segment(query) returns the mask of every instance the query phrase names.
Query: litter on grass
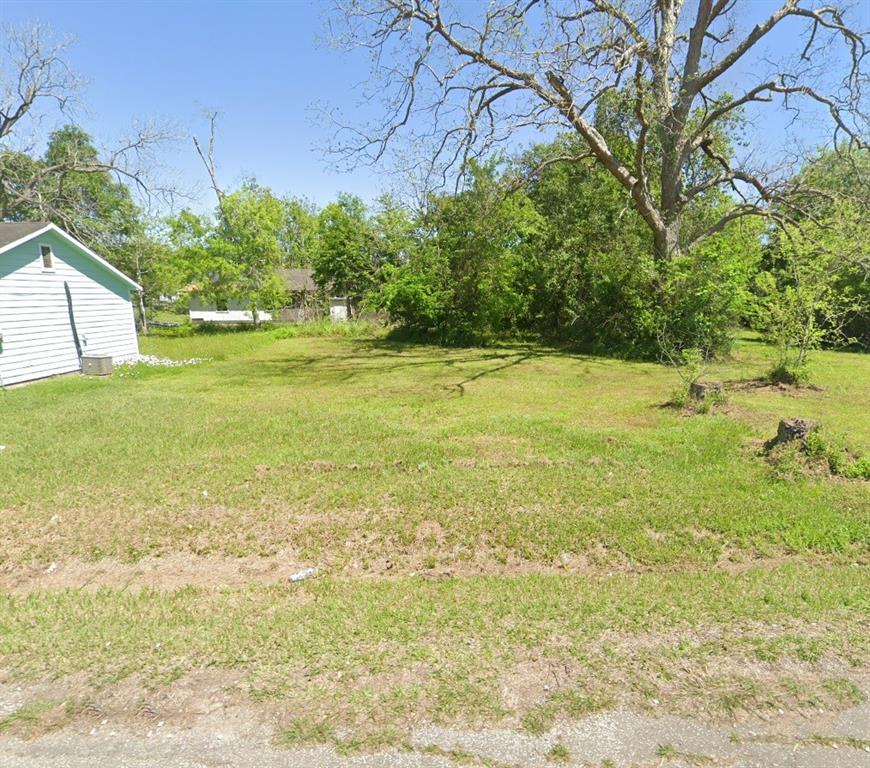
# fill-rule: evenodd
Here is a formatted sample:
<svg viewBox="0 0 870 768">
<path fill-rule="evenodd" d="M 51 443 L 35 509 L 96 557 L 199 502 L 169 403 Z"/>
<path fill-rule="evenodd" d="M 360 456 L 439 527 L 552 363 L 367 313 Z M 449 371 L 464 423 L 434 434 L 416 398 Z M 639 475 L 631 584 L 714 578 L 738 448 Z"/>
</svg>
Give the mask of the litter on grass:
<svg viewBox="0 0 870 768">
<path fill-rule="evenodd" d="M 288 580 L 292 583 L 296 583 L 313 577 L 317 574 L 317 568 L 309 567 L 291 575 Z"/>
</svg>

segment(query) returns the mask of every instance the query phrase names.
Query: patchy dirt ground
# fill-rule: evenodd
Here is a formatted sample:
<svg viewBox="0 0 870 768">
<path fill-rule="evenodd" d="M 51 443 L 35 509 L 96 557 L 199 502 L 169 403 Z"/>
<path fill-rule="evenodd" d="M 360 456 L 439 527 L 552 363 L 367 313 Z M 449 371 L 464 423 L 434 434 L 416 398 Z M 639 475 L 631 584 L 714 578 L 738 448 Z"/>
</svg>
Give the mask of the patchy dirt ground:
<svg viewBox="0 0 870 768">
<path fill-rule="evenodd" d="M 545 734 L 534 736 L 511 730 L 464 730 L 430 726 L 417 729 L 405 744 L 381 751 L 340 755 L 330 746 L 284 749 L 276 745 L 268 727 L 247 710 L 218 702 L 214 710 L 200 713 L 186 726 L 156 720 L 147 731 L 117 725 L 109 716 L 101 718 L 88 730 L 79 728 L 56 731 L 31 739 L 0 735 L 0 768 L 91 768 L 96 765 L 132 768 L 203 768 L 207 766 L 233 766 L 237 768 L 348 768 L 361 766 L 403 768 L 451 768 L 468 765 L 495 768 L 533 768 L 557 765 L 627 768 L 687 768 L 699 766 L 726 766 L 737 768 L 863 768 L 870 765 L 870 703 L 843 712 L 755 719 L 736 726 L 713 726 L 690 719 L 642 716 L 622 709 L 569 722 L 560 722 Z M 0 709 L 9 707 L 10 690 L 0 690 Z"/>
<path fill-rule="evenodd" d="M 277 768 L 378 766 L 450 768 L 469 765 L 490 768 L 532 768 L 559 764 L 600 768 L 730 766 L 734 768 L 792 767 L 797 768 L 870 768 L 870 678 L 851 675 L 860 705 L 838 703 L 815 692 L 803 703 L 735 711 L 730 718 L 708 708 L 696 692 L 668 695 L 644 703 L 628 693 L 615 696 L 605 710 L 579 719 L 557 713 L 541 727 L 531 729 L 525 719 L 507 718 L 498 727 L 438 726 L 419 721 L 383 742 L 339 741 L 313 746 L 282 746 L 281 735 L 305 706 L 304 676 L 291 684 L 299 691 L 284 701 L 252 699 L 250 681 L 243 671 L 205 668 L 159 685 L 132 676 L 115 683 L 97 685 L 84 674 L 27 684 L 0 675 L 0 768 L 91 768 L 95 765 L 134 768 L 187 768 L 217 766 Z M 572 683 L 580 670 L 540 658 L 531 658 L 505 673 L 499 685 L 502 702 L 507 708 L 542 713 L 550 696 Z M 814 674 L 850 675 L 848 668 L 825 661 L 811 665 L 792 663 L 777 665 L 777 674 L 809 689 Z M 614 653 L 628 650 L 643 660 L 645 645 L 659 645 L 679 638 L 610 635 L 603 641 Z M 734 665 L 761 685 L 772 671 L 747 660 L 715 663 L 708 671 L 727 680 Z M 729 643 L 717 629 L 696 640 Z M 353 696 L 358 687 L 348 684 L 345 695 Z M 691 678 L 695 673 L 683 663 L 683 671 Z M 775 678 L 766 681 L 773 691 Z"/>
<path fill-rule="evenodd" d="M 92 562 L 73 558 L 58 562 L 20 564 L 9 562 L 0 565 L 0 590 L 16 594 L 69 589 L 89 591 L 105 587 L 133 591 L 141 589 L 175 590 L 186 587 L 217 588 L 252 584 L 267 585 L 287 582 L 290 576 L 313 566 L 321 574 L 355 577 L 398 577 L 414 575 L 437 579 L 483 575 L 512 576 L 531 574 L 573 574 L 592 575 L 699 570 L 709 572 L 711 568 L 731 574 L 738 574 L 757 567 L 770 568 L 785 564 L 818 563 L 824 559 L 821 555 L 799 556 L 746 557 L 744 553 L 725 548 L 716 564 L 694 566 L 666 564 L 653 567 L 629 561 L 599 547 L 586 554 L 564 553 L 553 563 L 532 562 L 510 556 L 500 561 L 485 549 L 472 554 L 456 550 L 434 563 L 427 560 L 424 547 L 418 542 L 407 547 L 396 546 L 391 557 L 378 556 L 365 560 L 309 562 L 290 552 L 281 552 L 275 557 L 206 555 L 171 553 L 158 557 L 147 557 L 131 563 L 108 558 Z M 420 525 L 419 539 L 438 539 L 437 523 Z M 829 559 L 860 563 L 868 561 L 864 553 L 853 553 L 850 557 Z M 650 530 L 646 534 L 653 538 L 657 532 Z"/>
<path fill-rule="evenodd" d="M 235 586 L 254 582 L 264 584 L 286 581 L 290 575 L 299 571 L 306 565 L 291 557 L 281 556 L 269 558 L 253 556 L 234 558 L 222 556 L 200 556 L 178 553 L 171 553 L 164 556 L 144 558 L 134 563 L 126 563 L 111 559 L 88 561 L 74 559 L 38 565 L 16 565 L 8 563 L 0 568 L 0 589 L 21 593 L 43 590 L 112 588 L 117 589 L 134 589 L 149 588 L 169 590 L 190 586 L 197 587 Z"/>
</svg>

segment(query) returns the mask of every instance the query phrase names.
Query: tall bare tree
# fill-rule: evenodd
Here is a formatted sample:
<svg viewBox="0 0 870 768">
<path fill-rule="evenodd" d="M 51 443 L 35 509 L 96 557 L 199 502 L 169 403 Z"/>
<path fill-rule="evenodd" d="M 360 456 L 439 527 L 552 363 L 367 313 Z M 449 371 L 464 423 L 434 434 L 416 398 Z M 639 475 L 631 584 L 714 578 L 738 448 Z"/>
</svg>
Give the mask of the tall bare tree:
<svg viewBox="0 0 870 768">
<path fill-rule="evenodd" d="M 337 42 L 345 47 L 369 49 L 373 59 L 372 99 L 378 93 L 385 102 L 383 120 L 372 126 L 342 125 L 336 150 L 351 160 L 378 161 L 399 134 L 409 134 L 419 154 L 427 151 L 434 168 L 453 169 L 525 130 L 555 126 L 572 130 L 582 139 L 583 155 L 602 165 L 624 187 L 652 234 L 656 257 L 661 264 L 740 217 L 764 215 L 784 222 L 802 189 L 783 163 L 762 163 L 750 152 L 740 159 L 723 149 L 720 137 L 745 109 L 761 106 L 797 111 L 811 104 L 827 113 L 834 142 L 839 148 L 867 147 L 868 125 L 864 96 L 866 36 L 847 22 L 847 14 L 832 5 L 813 7 L 803 0 L 787 0 L 749 29 L 739 29 L 759 5 L 739 0 L 493 0 L 485 4 L 450 3 L 442 0 L 338 0 Z M 613 92 L 626 96 L 631 102 L 631 153 L 619 152 L 595 126 L 596 104 Z M 794 54 L 776 62 L 760 61 L 753 81 L 734 92 L 734 71 L 763 56 L 763 44 L 778 30 L 789 33 Z M 680 227 L 692 202 L 721 189 L 725 203 L 721 216 L 698 231 L 684 232 Z"/>
<path fill-rule="evenodd" d="M 42 137 L 38 124 L 48 116 L 61 116 L 68 120 L 79 96 L 81 82 L 66 61 L 70 38 L 54 42 L 50 30 L 40 25 L 22 27 L 7 26 L 0 30 L 3 44 L 0 50 L 0 218 L 15 218 L 24 215 L 55 219 L 58 213 L 55 209 L 56 191 L 63 188 L 65 179 L 73 175 L 90 174 L 108 174 L 138 190 L 146 196 L 173 197 L 177 190 L 170 185 L 156 181 L 153 171 L 156 164 L 154 150 L 175 137 L 175 131 L 149 123 L 135 129 L 129 136 L 97 156 L 86 147 L 79 151 L 74 147 L 55 160 L 40 161 L 34 157 L 37 145 Z"/>
</svg>

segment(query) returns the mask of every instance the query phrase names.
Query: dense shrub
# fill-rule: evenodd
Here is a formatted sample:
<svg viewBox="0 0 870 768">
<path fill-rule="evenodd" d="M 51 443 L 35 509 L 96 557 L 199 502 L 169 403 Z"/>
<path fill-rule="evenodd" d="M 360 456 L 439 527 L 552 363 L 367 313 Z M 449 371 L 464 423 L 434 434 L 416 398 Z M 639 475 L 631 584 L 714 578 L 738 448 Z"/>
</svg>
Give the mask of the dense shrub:
<svg viewBox="0 0 870 768">
<path fill-rule="evenodd" d="M 461 193 L 432 198 L 404 260 L 381 270 L 382 284 L 368 302 L 411 333 L 428 335 L 449 343 L 482 343 L 504 336 L 531 335 L 578 344 L 596 351 L 656 358 L 665 339 L 677 349 L 698 348 L 707 357 L 728 350 L 733 326 L 748 313 L 749 285 L 760 257 L 759 228 L 738 223 L 707 241 L 689 255 L 656 264 L 648 230 L 627 201 L 624 192 L 608 174 L 593 166 L 565 163 L 551 166 L 526 186 L 515 182 L 555 149 L 549 144 L 500 174 L 495 164 L 474 168 L 469 187 Z"/>
<path fill-rule="evenodd" d="M 522 331 L 528 320 L 528 292 L 522 278 L 524 261 L 533 257 L 542 220 L 524 193 L 507 194 L 497 178 L 494 164 L 472 168 L 472 183 L 465 192 L 431 198 L 427 212 L 421 217 L 417 241 L 402 264 L 382 269 L 383 284 L 369 299 L 370 307 L 387 312 L 392 320 L 414 331 L 431 335 L 446 343 L 485 343 L 497 337 Z"/>
</svg>

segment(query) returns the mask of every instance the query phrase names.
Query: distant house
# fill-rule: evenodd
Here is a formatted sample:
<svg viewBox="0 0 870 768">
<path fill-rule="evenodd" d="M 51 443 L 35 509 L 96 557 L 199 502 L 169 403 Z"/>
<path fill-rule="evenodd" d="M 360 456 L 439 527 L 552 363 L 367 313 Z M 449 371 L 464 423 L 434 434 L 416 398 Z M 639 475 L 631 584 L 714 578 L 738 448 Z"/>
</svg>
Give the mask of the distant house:
<svg viewBox="0 0 870 768">
<path fill-rule="evenodd" d="M 299 322 L 314 319 L 322 314 L 318 297 L 318 287 L 314 279 L 314 270 L 306 268 L 277 269 L 278 274 L 283 280 L 291 298 L 290 303 L 277 312 L 276 319 L 282 322 Z"/>
<path fill-rule="evenodd" d="M 305 268 L 278 269 L 277 273 L 283 280 L 291 301 L 281 309 L 265 311 L 258 309 L 258 316 L 261 321 L 299 322 L 316 318 L 323 314 L 318 297 L 319 290 L 314 278 L 314 270 Z M 235 324 L 252 323 L 253 319 L 248 302 L 243 299 L 220 301 L 195 295 L 190 298 L 189 314 L 191 322 L 198 323 L 205 322 Z M 332 299 L 341 302 L 345 299 Z"/>
<path fill-rule="evenodd" d="M 252 323 L 253 317 L 246 301 L 233 299 L 225 300 L 206 299 L 195 294 L 190 297 L 189 312 L 189 317 L 192 323 L 200 323 L 204 322 L 233 324 Z M 269 322 L 272 318 L 271 312 L 258 309 L 258 317 L 261 322 Z"/>
<path fill-rule="evenodd" d="M 137 356 L 138 348 L 131 292 L 141 290 L 137 284 L 69 234 L 53 224 L 45 222 L 0 223 L 0 387 L 80 370 L 82 355 L 111 357 L 116 361 Z"/>
</svg>

